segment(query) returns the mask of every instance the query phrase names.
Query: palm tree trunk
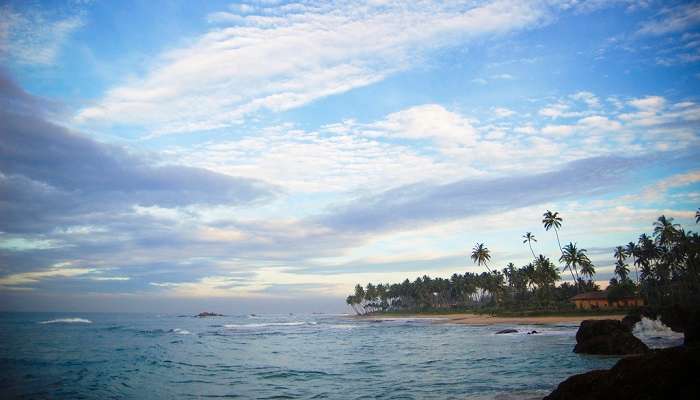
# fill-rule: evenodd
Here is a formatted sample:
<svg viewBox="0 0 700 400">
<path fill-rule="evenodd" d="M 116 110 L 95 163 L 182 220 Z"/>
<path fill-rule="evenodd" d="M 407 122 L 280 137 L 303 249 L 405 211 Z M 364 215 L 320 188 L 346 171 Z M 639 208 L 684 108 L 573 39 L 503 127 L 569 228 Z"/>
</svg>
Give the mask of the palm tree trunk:
<svg viewBox="0 0 700 400">
<path fill-rule="evenodd" d="M 574 273 L 571 267 L 572 266 L 567 266 L 571 274 L 573 281 L 573 282 L 577 287 L 578 289 L 578 282 L 574 275 Z"/>
<path fill-rule="evenodd" d="M 530 241 L 528 241 L 529 246 L 534 259 L 536 259 L 537 258 L 534 252 Z"/>
<path fill-rule="evenodd" d="M 580 291 L 580 288 L 577 280 L 571 267 L 570 265 L 568 268 L 572 276 L 573 282 Z M 555 227 L 554 229 L 557 240 L 558 245 L 560 249 L 560 253 L 561 253 L 563 257 L 563 250 L 560 243 L 560 239 L 558 235 L 558 231 Z M 578 273 L 575 274 L 578 275 Z"/>
<path fill-rule="evenodd" d="M 557 228 L 554 228 L 555 233 L 560 251 L 562 254 L 563 256 L 563 250 L 561 246 Z"/>
</svg>

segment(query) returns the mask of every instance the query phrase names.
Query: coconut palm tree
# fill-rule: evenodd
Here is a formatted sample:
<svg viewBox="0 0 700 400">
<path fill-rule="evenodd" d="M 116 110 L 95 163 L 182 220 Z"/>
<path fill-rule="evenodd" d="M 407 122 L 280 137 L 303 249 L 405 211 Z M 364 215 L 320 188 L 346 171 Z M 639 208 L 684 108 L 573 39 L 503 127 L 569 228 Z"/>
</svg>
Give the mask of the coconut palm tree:
<svg viewBox="0 0 700 400">
<path fill-rule="evenodd" d="M 535 259 L 537 258 L 533 250 L 531 242 L 537 242 L 534 235 L 530 232 L 525 232 L 527 233 L 521 237 L 524 239 L 523 242 L 528 244 L 532 254 Z"/>
<path fill-rule="evenodd" d="M 594 265 L 586 257 L 586 261 L 581 265 L 581 269 L 580 271 L 582 276 L 587 276 L 589 281 L 591 281 L 596 272 L 595 271 Z"/>
<path fill-rule="evenodd" d="M 617 246 L 614 250 L 614 256 L 618 261 L 622 262 L 626 259 L 627 255 L 625 249 L 621 246 Z"/>
<path fill-rule="evenodd" d="M 472 251 L 471 258 L 479 266 L 483 264 L 491 274 L 491 271 L 487 264 L 488 261 L 490 261 L 490 252 L 488 248 L 482 243 L 476 243 Z"/>
<path fill-rule="evenodd" d="M 633 264 L 635 268 L 636 278 L 637 284 L 639 284 L 639 275 L 637 259 L 640 250 L 638 246 L 633 242 L 629 242 L 626 246 L 626 252 L 629 257 L 632 257 L 632 264 Z"/>
<path fill-rule="evenodd" d="M 700 223 L 700 209 L 699 207 L 695 214 L 696 224 L 699 223 Z"/>
<path fill-rule="evenodd" d="M 659 244 L 663 246 L 667 246 L 671 244 L 674 240 L 677 234 L 680 227 L 679 225 L 673 223 L 673 218 L 669 217 L 665 217 L 665 215 L 661 215 L 654 224 L 653 236 L 655 237 Z"/>
<path fill-rule="evenodd" d="M 565 269 L 569 269 L 570 272 L 575 283 L 579 282 L 578 281 L 578 267 L 586 264 L 590 262 L 586 254 L 587 250 L 577 248 L 576 244 L 570 243 L 564 247 L 562 251 L 562 255 L 559 260 L 560 262 L 564 262 L 566 266 Z M 573 276 L 575 271 L 575 277 Z"/>
<path fill-rule="evenodd" d="M 620 282 L 623 282 L 627 280 L 629 272 L 629 269 L 626 264 L 622 260 L 618 259 L 615 264 L 615 268 L 614 271 L 615 275 L 619 276 L 620 278 Z"/>
<path fill-rule="evenodd" d="M 547 231 L 553 228 L 555 233 L 560 250 L 563 254 L 562 248 L 558 234 L 558 230 L 561 226 L 562 218 L 560 217 L 558 212 L 554 212 L 547 210 L 543 215 L 542 224 L 543 222 L 544 227 Z"/>
</svg>

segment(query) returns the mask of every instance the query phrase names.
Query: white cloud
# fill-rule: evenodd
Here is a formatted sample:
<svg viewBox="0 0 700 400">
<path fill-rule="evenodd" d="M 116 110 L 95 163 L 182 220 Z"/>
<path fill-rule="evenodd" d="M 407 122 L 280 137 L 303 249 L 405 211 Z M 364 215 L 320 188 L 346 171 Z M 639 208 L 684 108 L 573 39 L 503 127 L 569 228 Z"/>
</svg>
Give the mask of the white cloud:
<svg viewBox="0 0 700 400">
<path fill-rule="evenodd" d="M 570 105 L 563 102 L 558 102 L 544 107 L 538 111 L 539 115 L 552 118 L 553 119 L 560 118 L 564 118 L 577 117 L 583 115 L 583 112 L 577 111 L 570 111 Z"/>
<path fill-rule="evenodd" d="M 600 102 L 597 96 L 590 92 L 582 91 L 574 94 L 570 96 L 572 99 L 586 103 L 589 108 L 600 108 Z"/>
<path fill-rule="evenodd" d="M 556 101 L 562 114 L 583 116 L 567 124 L 548 124 L 548 118 L 530 118 L 524 126 L 520 124 L 520 114 L 511 114 L 510 110 L 497 107 L 488 111 L 507 115 L 496 123 L 482 124 L 475 118 L 437 104 L 428 104 L 410 107 L 387 115 L 374 122 L 362 123 L 355 120 L 346 120 L 324 126 L 314 131 L 302 130 L 292 125 L 282 125 L 268 128 L 235 140 L 209 142 L 189 148 L 170 148 L 166 154 L 174 160 L 232 175 L 263 179 L 285 188 L 294 195 L 324 192 L 328 193 L 371 192 L 425 180 L 447 181 L 471 177 L 505 174 L 519 170 L 525 161 L 532 172 L 551 170 L 562 163 L 588 157 L 616 153 L 623 144 L 628 155 L 687 147 L 699 142 L 692 125 L 700 119 L 700 107 L 694 102 L 686 101 L 670 104 L 664 99 L 656 96 L 630 100 L 626 107 L 634 112 L 616 116 L 617 108 L 608 102 L 593 111 L 582 111 L 589 105 L 565 103 L 580 95 L 573 94 Z M 632 115 L 641 111 L 639 107 L 645 110 L 660 107 L 652 116 L 668 124 L 645 130 Z M 159 215 L 169 212 L 154 210 Z M 598 98 L 591 94 L 587 99 Z"/>
<path fill-rule="evenodd" d="M 621 129 L 622 127 L 621 123 L 617 121 L 608 119 L 607 117 L 596 115 L 579 119 L 578 124 L 581 126 L 588 129 L 593 129 L 601 131 L 616 131 Z"/>
<path fill-rule="evenodd" d="M 57 18 L 44 11 L 31 9 L 22 12 L 18 12 L 8 5 L 0 7 L 0 57 L 9 61 L 24 64 L 51 65 L 55 62 L 61 49 L 72 33 L 83 25 L 83 21 L 80 15 Z"/>
<path fill-rule="evenodd" d="M 515 78 L 513 75 L 505 73 L 501 74 L 497 74 L 490 76 L 491 79 L 504 80 L 514 80 Z"/>
<path fill-rule="evenodd" d="M 575 127 L 571 125 L 545 125 L 541 130 L 542 133 L 546 135 L 563 136 L 569 135 L 574 132 Z"/>
<path fill-rule="evenodd" d="M 682 4 L 672 7 L 665 8 L 658 14 L 656 19 L 648 21 L 641 26 L 637 33 L 644 35 L 662 35 L 671 33 L 680 32 L 700 24 L 700 4 L 694 3 Z"/>
<path fill-rule="evenodd" d="M 383 136 L 396 137 L 412 139 L 433 139 L 441 144 L 450 146 L 457 145 L 471 146 L 475 144 L 477 131 L 472 125 L 473 121 L 457 113 L 449 111 L 440 105 L 431 104 L 418 106 L 390 114 L 384 120 L 370 125 L 369 128 L 376 130 Z"/>
<path fill-rule="evenodd" d="M 492 109 L 493 113 L 498 117 L 502 118 L 509 117 L 516 114 L 516 112 L 507 108 L 503 107 L 497 107 Z"/>
<path fill-rule="evenodd" d="M 657 111 L 661 109 L 666 104 L 666 100 L 660 96 L 646 96 L 648 97 L 639 98 L 629 101 L 630 105 L 638 109 L 645 111 Z"/>
<path fill-rule="evenodd" d="M 268 111 L 281 111 L 307 104 L 313 100 L 377 82 L 394 73 L 411 67 L 422 60 L 428 51 L 478 36 L 499 34 L 532 26 L 545 21 L 549 12 L 548 6 L 538 2 L 500 0 L 480 4 L 427 2 L 406 4 L 393 2 L 356 4 L 309 4 L 304 11 L 281 15 L 236 15 L 233 26 L 215 28 L 192 41 L 192 45 L 160 54 L 146 75 L 109 90 L 98 103 L 79 112 L 76 118 L 80 122 L 97 121 L 142 125 L 159 134 L 219 128 L 239 123 L 253 113 Z M 224 14 L 218 13 L 215 20 L 224 23 Z"/>
<path fill-rule="evenodd" d="M 69 278 L 92 273 L 96 271 L 95 269 L 85 268 L 71 267 L 70 264 L 63 263 L 57 264 L 46 270 L 11 274 L 0 278 L 0 287 L 9 286 L 24 286 L 37 283 L 40 281 L 51 278 Z"/>
</svg>

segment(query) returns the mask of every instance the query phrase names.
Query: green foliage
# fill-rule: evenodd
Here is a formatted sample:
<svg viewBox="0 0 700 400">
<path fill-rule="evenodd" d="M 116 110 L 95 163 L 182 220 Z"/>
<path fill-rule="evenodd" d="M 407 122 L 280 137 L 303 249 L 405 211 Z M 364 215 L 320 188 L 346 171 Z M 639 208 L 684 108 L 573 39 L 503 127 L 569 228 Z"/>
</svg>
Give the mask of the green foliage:
<svg viewBox="0 0 700 400">
<path fill-rule="evenodd" d="M 551 260 L 543 255 L 536 256 L 532 262 L 520 267 L 510 263 L 500 271 L 488 267 L 492 255 L 484 243 L 477 243 L 472 250 L 471 259 L 478 265 L 485 265 L 489 272 L 454 274 L 448 279 L 424 276 L 411 281 L 407 279 L 400 283 L 357 285 L 353 293 L 345 301 L 359 314 L 375 312 L 449 312 L 462 311 L 494 313 L 531 313 L 566 312 L 574 310 L 569 299 L 578 293 L 601 290 L 593 281 L 595 269 L 584 249 L 571 242 L 561 249 L 560 261 L 571 274 L 574 283 L 565 282 L 557 286 L 561 272 Z M 640 293 L 651 306 L 667 306 L 679 304 L 700 304 L 700 238 L 697 233 L 687 232 L 669 218 L 662 216 L 654 223 L 653 235 L 641 234 L 637 241 L 616 247 L 613 254 L 615 260 L 615 276 L 607 289 L 608 299 L 612 301 Z M 548 210 L 544 215 L 543 223 L 546 229 L 560 230 L 562 219 L 559 214 Z M 536 241 L 529 231 L 523 238 L 529 246 Z M 634 266 L 637 283 L 631 279 L 628 257 Z M 700 222 L 700 209 L 695 216 Z"/>
</svg>

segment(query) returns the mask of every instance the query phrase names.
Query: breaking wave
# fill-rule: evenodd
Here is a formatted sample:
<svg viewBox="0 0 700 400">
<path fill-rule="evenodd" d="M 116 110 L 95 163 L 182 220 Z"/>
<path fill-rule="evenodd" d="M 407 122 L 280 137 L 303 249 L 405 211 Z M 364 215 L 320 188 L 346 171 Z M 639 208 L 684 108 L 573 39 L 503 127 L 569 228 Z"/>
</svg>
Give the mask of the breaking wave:
<svg viewBox="0 0 700 400">
<path fill-rule="evenodd" d="M 671 345 L 681 344 L 684 336 L 683 333 L 679 333 L 672 330 L 659 319 L 654 320 L 643 317 L 641 321 L 636 324 L 633 329 L 633 334 L 649 346 L 653 348 L 660 347 L 667 347 Z"/>
<path fill-rule="evenodd" d="M 61 318 L 59 319 L 55 319 L 46 321 L 42 321 L 38 323 L 41 324 L 47 324 L 66 323 L 86 323 L 88 324 L 93 322 L 89 320 L 81 318 Z"/>
</svg>

